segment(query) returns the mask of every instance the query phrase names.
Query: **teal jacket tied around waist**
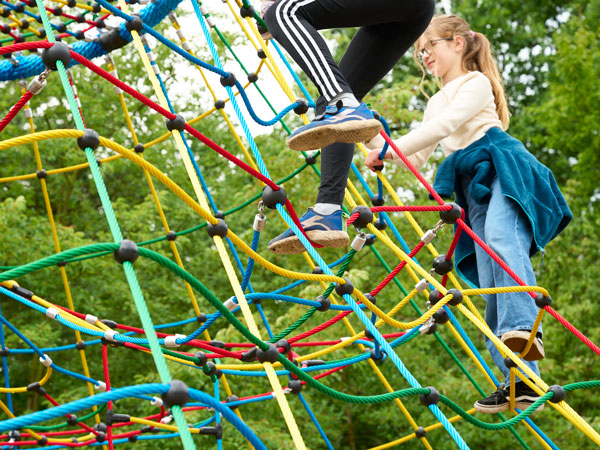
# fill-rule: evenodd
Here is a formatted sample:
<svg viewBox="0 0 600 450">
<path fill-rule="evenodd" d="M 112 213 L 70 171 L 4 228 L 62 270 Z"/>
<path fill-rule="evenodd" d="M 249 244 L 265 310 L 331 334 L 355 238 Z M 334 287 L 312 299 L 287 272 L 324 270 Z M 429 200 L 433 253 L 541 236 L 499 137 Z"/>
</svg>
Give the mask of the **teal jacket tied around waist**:
<svg viewBox="0 0 600 450">
<path fill-rule="evenodd" d="M 498 128 L 491 128 L 483 137 L 465 148 L 452 153 L 439 166 L 433 188 L 443 197 L 448 198 L 456 192 L 456 201 L 465 211 L 467 224 L 469 225 L 467 203 L 461 187 L 461 178 L 466 177 L 471 179 L 468 189 L 471 197 L 480 204 L 489 203 L 491 183 L 497 176 L 503 195 L 517 202 L 529 220 L 533 231 L 533 240 L 530 252 L 530 257 L 544 248 L 546 244 L 560 233 L 573 218 L 572 214 L 558 187 L 552 172 L 527 151 L 521 142 Z M 462 232 L 455 253 L 456 268 L 460 276 L 472 286 L 479 287 L 478 275 L 475 260 L 475 243 L 467 234 Z"/>
</svg>

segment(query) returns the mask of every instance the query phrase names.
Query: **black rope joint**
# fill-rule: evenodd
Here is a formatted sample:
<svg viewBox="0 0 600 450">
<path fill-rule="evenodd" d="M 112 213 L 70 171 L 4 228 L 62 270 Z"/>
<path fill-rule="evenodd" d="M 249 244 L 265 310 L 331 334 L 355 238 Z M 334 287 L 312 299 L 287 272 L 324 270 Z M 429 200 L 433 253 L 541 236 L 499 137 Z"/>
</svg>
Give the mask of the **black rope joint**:
<svg viewBox="0 0 600 450">
<path fill-rule="evenodd" d="M 351 216 L 358 212 L 359 216 L 354 220 L 353 225 L 357 228 L 364 228 L 369 224 L 373 222 L 373 214 L 371 210 L 367 206 L 363 205 L 359 205 L 354 208 L 351 212 Z"/>
<path fill-rule="evenodd" d="M 242 6 L 240 9 L 240 16 L 243 18 L 250 18 L 254 17 L 255 11 L 254 7 L 252 6 L 245 7 L 247 6 Z"/>
<path fill-rule="evenodd" d="M 65 267 L 67 265 L 67 261 L 65 260 L 61 260 L 63 261 L 59 261 L 57 264 L 58 267 Z"/>
<path fill-rule="evenodd" d="M 225 107 L 225 101 L 223 100 L 217 100 L 214 105 L 217 110 L 222 109 Z"/>
<path fill-rule="evenodd" d="M 257 357 L 258 361 L 262 363 L 267 362 L 274 363 L 278 361 L 279 355 L 279 351 L 276 345 L 272 343 L 268 343 L 268 350 L 263 350 L 259 348 L 257 350 Z"/>
<path fill-rule="evenodd" d="M 257 51 L 257 54 L 260 59 L 264 59 L 268 57 L 267 56 L 265 52 L 261 49 Z"/>
<path fill-rule="evenodd" d="M 88 147 L 94 150 L 99 146 L 100 142 L 99 135 L 95 130 L 88 128 L 87 127 L 84 131 L 82 136 L 77 139 L 77 144 L 80 149 L 85 151 Z"/>
<path fill-rule="evenodd" d="M 130 32 L 133 30 L 140 32 L 143 28 L 143 22 L 140 16 L 136 15 L 134 15 L 131 20 L 126 22 L 125 25 L 126 30 Z"/>
<path fill-rule="evenodd" d="M 564 400 L 566 395 L 565 391 L 563 387 L 559 385 L 553 385 L 548 388 L 548 392 L 552 392 L 554 393 L 554 397 L 553 397 L 548 400 L 553 403 L 559 403 L 559 402 Z"/>
<path fill-rule="evenodd" d="M 252 73 L 248 74 L 248 81 L 252 83 L 254 83 L 258 81 L 258 77 L 256 73 Z"/>
<path fill-rule="evenodd" d="M 36 172 L 36 175 L 38 179 L 46 179 L 47 177 L 47 172 L 43 169 L 41 170 Z"/>
<path fill-rule="evenodd" d="M 257 360 L 257 351 L 258 349 L 256 347 L 252 349 L 243 353 L 242 354 L 240 360 L 243 362 L 253 362 Z"/>
<path fill-rule="evenodd" d="M 76 349 L 81 350 L 85 349 L 86 345 L 87 345 L 85 341 L 79 341 L 75 344 L 76 348 Z"/>
<path fill-rule="evenodd" d="M 419 395 L 419 399 L 423 405 L 427 406 L 438 403 L 440 399 L 440 395 L 438 391 L 433 387 L 429 386 L 425 388 L 430 390 L 430 393 L 428 395 L 422 394 Z"/>
<path fill-rule="evenodd" d="M 135 153 L 141 154 L 143 153 L 145 149 L 143 144 L 139 143 L 135 145 L 134 148 L 133 147 Z"/>
<path fill-rule="evenodd" d="M 124 47 L 128 43 L 120 34 L 118 30 L 112 30 L 107 32 L 103 32 L 98 39 L 99 43 L 105 51 L 109 53 L 114 50 Z M 79 24 L 85 21 L 85 17 L 80 14 L 76 20 Z"/>
<path fill-rule="evenodd" d="M 8 348 L 4 347 L 1 349 L 0 350 L 0 357 L 5 357 L 9 356 L 10 352 L 10 350 Z"/>
<path fill-rule="evenodd" d="M 440 211 L 440 218 L 444 223 L 449 224 L 454 224 L 457 220 L 461 218 L 462 214 L 462 208 L 455 203 L 447 202 L 444 206 L 452 206 L 451 210 L 444 211 Z"/>
<path fill-rule="evenodd" d="M 276 344 L 277 347 L 279 348 L 283 348 L 283 353 L 281 353 L 285 355 L 291 351 L 291 344 L 285 339 L 280 339 Z"/>
<path fill-rule="evenodd" d="M 34 392 L 41 396 L 43 396 L 46 394 L 46 390 L 41 386 L 39 382 L 36 381 L 36 382 L 29 384 L 26 388 L 28 392 Z"/>
<path fill-rule="evenodd" d="M 317 157 L 314 155 L 310 155 L 305 158 L 305 163 L 308 165 L 312 165 L 316 164 L 317 160 Z"/>
<path fill-rule="evenodd" d="M 381 231 L 385 230 L 387 228 L 387 224 L 380 216 L 374 223 L 375 228 Z"/>
<path fill-rule="evenodd" d="M 174 119 L 167 119 L 166 122 L 166 126 L 169 131 L 177 130 L 178 131 L 183 131 L 185 128 L 186 122 L 182 115 L 176 114 Z"/>
<path fill-rule="evenodd" d="M 222 219 L 218 219 L 218 223 L 216 224 L 207 223 L 207 231 L 209 236 L 212 237 L 216 236 L 225 237 L 227 234 L 228 230 L 228 226 L 224 220 Z"/>
<path fill-rule="evenodd" d="M 175 241 L 177 237 L 177 234 L 173 231 L 171 230 L 166 236 L 167 241 Z"/>
<path fill-rule="evenodd" d="M 217 426 L 211 427 L 200 427 L 199 429 L 199 433 L 205 435 L 214 435 L 216 439 L 221 439 L 222 437 L 222 425 L 220 424 L 215 425 Z"/>
<path fill-rule="evenodd" d="M 208 344 L 216 348 L 223 349 L 227 346 L 225 344 L 223 341 L 215 340 L 211 340 Z"/>
<path fill-rule="evenodd" d="M 206 322 L 207 318 L 205 313 L 199 313 L 201 314 L 196 317 L 197 322 L 202 323 Z"/>
<path fill-rule="evenodd" d="M 287 200 L 287 194 L 284 188 L 280 186 L 278 190 L 273 190 L 268 184 L 263 190 L 262 196 L 262 200 L 265 205 L 266 206 L 271 209 L 275 209 L 277 204 L 285 204 Z"/>
<path fill-rule="evenodd" d="M 291 393 L 295 394 L 299 394 L 301 391 L 303 386 L 301 380 L 290 380 L 287 387 L 290 389 Z"/>
<path fill-rule="evenodd" d="M 306 99 L 300 98 L 298 98 L 295 102 L 299 104 L 292 110 L 298 115 L 306 114 L 307 113 L 309 109 L 309 105 Z"/>
<path fill-rule="evenodd" d="M 336 283 L 335 288 L 336 293 L 341 296 L 345 295 L 346 294 L 351 294 L 354 290 L 354 286 L 352 282 L 347 278 L 344 278 L 345 282 L 344 284 Z"/>
<path fill-rule="evenodd" d="M 553 300 L 549 297 L 545 296 L 541 293 L 538 293 L 535 298 L 535 302 L 536 304 L 539 308 L 543 308 L 550 305 L 552 301 Z"/>
<path fill-rule="evenodd" d="M 114 412 L 115 411 L 111 409 L 106 412 L 105 422 L 107 426 L 111 426 L 115 423 L 119 423 L 128 422 L 130 421 L 130 416 L 125 414 L 118 414 Z"/>
<path fill-rule="evenodd" d="M 384 198 L 379 196 L 380 195 L 375 195 L 371 197 L 371 203 L 376 207 L 382 206 L 385 204 L 385 200 Z"/>
<path fill-rule="evenodd" d="M 170 387 L 169 391 L 161 395 L 161 397 L 165 405 L 170 408 L 174 405 L 184 406 L 183 405 L 190 401 L 189 393 L 189 389 L 187 385 L 183 382 L 179 380 L 174 379 L 169 383 Z"/>
<path fill-rule="evenodd" d="M 201 367 L 207 364 L 208 359 L 207 358 L 205 353 L 201 351 L 199 351 L 194 353 L 194 358 L 195 356 L 196 360 L 194 360 L 194 364 Z"/>
<path fill-rule="evenodd" d="M 331 303 L 331 301 L 326 297 L 321 295 L 317 297 L 316 301 L 320 303 L 320 307 L 316 307 L 317 311 L 324 312 L 330 309 Z"/>
<path fill-rule="evenodd" d="M 452 306 L 456 306 L 463 302 L 463 296 L 462 292 L 457 289 L 449 289 L 447 293 L 452 294 L 452 298 L 449 300 L 448 304 Z"/>
<path fill-rule="evenodd" d="M 508 357 L 507 357 L 505 358 L 504 359 L 504 365 L 509 369 L 518 367 L 517 366 L 517 365 L 513 360 Z"/>
<path fill-rule="evenodd" d="M 439 310 L 434 313 L 432 317 L 437 324 L 443 324 L 449 321 L 450 319 L 448 315 L 444 309 L 440 308 Z"/>
<path fill-rule="evenodd" d="M 138 248 L 136 244 L 132 241 L 124 238 L 121 242 L 119 249 L 113 253 L 115 258 L 118 263 L 122 264 L 127 261 L 131 263 L 136 261 L 139 255 Z"/>
<path fill-rule="evenodd" d="M 236 82 L 237 81 L 235 76 L 232 72 L 226 75 L 228 76 L 221 76 L 220 78 L 220 82 L 223 87 L 231 87 L 235 86 Z"/>
<path fill-rule="evenodd" d="M 433 264 L 433 268 L 436 273 L 440 275 L 445 275 L 453 270 L 454 266 L 452 259 L 447 259 L 446 254 L 442 254 L 434 258 Z"/>
<path fill-rule="evenodd" d="M 67 417 L 67 423 L 69 426 L 73 426 L 77 425 L 78 421 L 78 417 L 74 414 L 72 414 Z"/>
<path fill-rule="evenodd" d="M 426 436 L 426 432 L 424 428 L 419 426 L 415 432 L 416 437 L 418 438 L 422 438 Z"/>
<path fill-rule="evenodd" d="M 65 69 L 71 61 L 71 57 L 70 50 L 68 46 L 61 42 L 55 42 L 51 47 L 47 48 L 42 51 L 42 60 L 45 66 L 51 70 L 57 70 L 57 62 L 61 60 Z"/>
<path fill-rule="evenodd" d="M 370 353 L 370 356 L 373 361 L 377 363 L 381 363 L 384 361 L 386 354 L 381 349 L 379 352 L 379 356 L 376 355 L 375 349 L 372 349 Z"/>
</svg>

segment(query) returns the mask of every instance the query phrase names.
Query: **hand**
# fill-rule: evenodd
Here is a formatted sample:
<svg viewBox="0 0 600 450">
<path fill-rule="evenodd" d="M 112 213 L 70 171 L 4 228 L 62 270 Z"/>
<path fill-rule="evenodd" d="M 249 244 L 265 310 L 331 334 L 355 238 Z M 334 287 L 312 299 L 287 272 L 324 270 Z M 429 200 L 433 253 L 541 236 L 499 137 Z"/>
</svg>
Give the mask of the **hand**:
<svg viewBox="0 0 600 450">
<path fill-rule="evenodd" d="M 384 165 L 384 161 L 379 159 L 379 156 L 382 150 L 371 150 L 368 154 L 365 160 L 365 165 L 371 170 L 375 172 L 382 170 Z M 389 159 L 386 151 L 385 159 Z"/>
</svg>

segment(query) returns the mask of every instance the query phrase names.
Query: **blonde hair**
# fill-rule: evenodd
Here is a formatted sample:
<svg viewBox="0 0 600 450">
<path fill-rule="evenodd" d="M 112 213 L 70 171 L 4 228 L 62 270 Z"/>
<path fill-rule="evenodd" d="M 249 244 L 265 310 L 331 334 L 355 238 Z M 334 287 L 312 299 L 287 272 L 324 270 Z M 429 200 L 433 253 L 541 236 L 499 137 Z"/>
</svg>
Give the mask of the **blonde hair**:
<svg viewBox="0 0 600 450">
<path fill-rule="evenodd" d="M 463 70 L 468 71 L 479 71 L 487 77 L 491 84 L 497 113 L 504 129 L 508 129 L 509 121 L 508 106 L 501 77 L 495 60 L 492 53 L 489 41 L 483 34 L 471 31 L 469 24 L 460 17 L 453 15 L 442 15 L 433 18 L 428 28 L 415 44 L 414 58 L 423 72 L 423 76 L 420 88 L 423 93 L 422 85 L 425 77 L 425 70 L 419 60 L 418 55 L 420 48 L 419 43 L 428 39 L 432 32 L 442 38 L 454 38 L 461 35 L 465 44 L 462 58 Z"/>
</svg>

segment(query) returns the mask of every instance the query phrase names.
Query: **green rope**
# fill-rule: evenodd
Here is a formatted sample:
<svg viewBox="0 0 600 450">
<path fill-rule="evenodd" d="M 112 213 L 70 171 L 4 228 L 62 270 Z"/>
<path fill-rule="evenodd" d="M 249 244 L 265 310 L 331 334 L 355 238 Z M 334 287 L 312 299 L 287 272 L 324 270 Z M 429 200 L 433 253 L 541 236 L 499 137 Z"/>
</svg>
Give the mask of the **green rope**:
<svg viewBox="0 0 600 450">
<path fill-rule="evenodd" d="M 170 383 L 171 377 L 165 359 L 161 351 L 150 315 L 140 287 L 131 263 L 126 261 L 123 266 L 126 277 L 147 338 L 151 348 L 153 357 L 162 383 Z M 90 147 L 85 147 L 85 153 L 101 202 L 112 235 L 115 243 L 121 243 L 123 237 L 93 151 Z M 67 97 L 75 124 L 78 130 L 83 131 L 85 127 L 82 115 L 77 105 L 74 94 L 69 82 L 65 67 L 62 61 L 57 61 L 56 64 L 64 91 Z M 186 450 L 196 449 L 191 434 L 180 406 L 176 405 L 171 409 L 180 434 L 181 440 Z M 55 38 L 42 0 L 36 0 L 37 5 L 49 42 L 54 43 Z"/>
<path fill-rule="evenodd" d="M 36 431 L 46 432 L 68 427 L 70 425 L 66 422 L 60 424 L 49 426 L 29 426 L 26 428 Z M 88 419 L 98 414 L 107 408 L 107 404 L 100 405 L 96 410 L 85 415 L 80 418 L 78 418 L 78 422 L 83 422 Z"/>
</svg>

